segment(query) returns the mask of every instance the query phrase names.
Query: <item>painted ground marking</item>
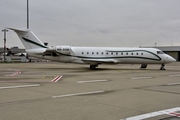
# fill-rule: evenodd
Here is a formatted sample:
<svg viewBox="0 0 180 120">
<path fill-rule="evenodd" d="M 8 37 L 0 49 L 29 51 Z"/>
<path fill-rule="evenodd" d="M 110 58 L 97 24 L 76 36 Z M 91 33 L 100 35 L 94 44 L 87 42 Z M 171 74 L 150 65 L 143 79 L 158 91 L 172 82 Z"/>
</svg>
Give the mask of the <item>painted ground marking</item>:
<svg viewBox="0 0 180 120">
<path fill-rule="evenodd" d="M 6 89 L 19 88 L 32 87 L 40 86 L 40 84 L 33 84 L 31 85 L 27 85 L 15 86 L 10 86 L 0 87 L 0 89 Z"/>
<path fill-rule="evenodd" d="M 52 96 L 52 98 L 59 98 L 68 97 L 82 95 L 88 95 L 93 94 L 102 93 L 106 91 L 95 91 L 91 92 L 86 92 L 82 93 L 68 94 L 56 96 Z"/>
<path fill-rule="evenodd" d="M 180 107 L 175 107 L 177 108 L 173 108 L 159 111 L 149 113 L 136 116 L 127 118 L 125 119 L 119 119 L 122 120 L 141 120 L 149 118 L 154 117 L 161 115 L 165 115 L 165 114 L 173 116 L 177 115 L 175 116 L 179 116 L 179 113 L 175 113 L 176 111 L 180 111 Z"/>
<path fill-rule="evenodd" d="M 61 76 L 57 76 L 52 80 L 50 81 L 52 82 L 57 82 L 63 77 Z"/>
<path fill-rule="evenodd" d="M 87 83 L 100 82 L 107 82 L 109 80 L 90 80 L 88 81 L 79 81 L 76 83 Z"/>
<path fill-rule="evenodd" d="M 149 79 L 154 77 L 135 77 L 130 79 L 133 79 L 131 80 L 140 79 Z"/>
<path fill-rule="evenodd" d="M 56 76 L 43 76 L 43 78 L 54 78 Z"/>
<path fill-rule="evenodd" d="M 169 75 L 169 77 L 180 77 L 180 75 Z"/>
<path fill-rule="evenodd" d="M 165 84 L 169 86 L 174 85 L 180 85 L 180 83 L 168 83 L 170 84 Z"/>
<path fill-rule="evenodd" d="M 21 71 L 19 70 L 15 70 L 15 73 L 13 73 L 5 76 L 13 76 L 21 74 Z"/>
<path fill-rule="evenodd" d="M 169 112 L 169 115 L 176 116 L 176 117 L 180 117 L 180 113 L 175 112 L 171 112 L 170 114 Z"/>
</svg>

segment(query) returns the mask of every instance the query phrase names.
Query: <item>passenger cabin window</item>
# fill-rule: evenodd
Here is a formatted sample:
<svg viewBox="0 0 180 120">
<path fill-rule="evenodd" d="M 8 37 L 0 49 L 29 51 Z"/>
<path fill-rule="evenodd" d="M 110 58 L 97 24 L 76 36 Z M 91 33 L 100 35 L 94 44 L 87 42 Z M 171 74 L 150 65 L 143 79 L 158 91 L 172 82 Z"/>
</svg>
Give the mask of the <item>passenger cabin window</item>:
<svg viewBox="0 0 180 120">
<path fill-rule="evenodd" d="M 161 51 L 157 51 L 157 54 L 163 54 L 165 53 Z"/>
<path fill-rule="evenodd" d="M 81 53 L 84 54 L 84 52 Z"/>
<path fill-rule="evenodd" d="M 91 53 L 94 54 L 94 52 Z"/>
<path fill-rule="evenodd" d="M 133 53 L 130 54 L 133 55 Z"/>
<path fill-rule="evenodd" d="M 86 53 L 89 54 L 89 52 Z"/>
<path fill-rule="evenodd" d="M 128 53 L 125 54 L 128 55 Z"/>
<path fill-rule="evenodd" d="M 143 53 L 140 54 L 143 55 Z"/>
</svg>

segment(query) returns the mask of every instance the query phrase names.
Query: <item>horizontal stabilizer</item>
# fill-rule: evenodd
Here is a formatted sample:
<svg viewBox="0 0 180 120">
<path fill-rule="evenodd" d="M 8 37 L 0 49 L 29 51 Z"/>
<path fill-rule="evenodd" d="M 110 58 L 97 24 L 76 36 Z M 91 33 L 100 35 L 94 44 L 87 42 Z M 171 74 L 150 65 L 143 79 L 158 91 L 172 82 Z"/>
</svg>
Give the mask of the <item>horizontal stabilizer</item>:
<svg viewBox="0 0 180 120">
<path fill-rule="evenodd" d="M 19 32 L 27 32 L 29 30 L 25 29 L 21 29 L 20 31 L 20 29 L 8 28 L 6 29 L 8 29 Z"/>
</svg>

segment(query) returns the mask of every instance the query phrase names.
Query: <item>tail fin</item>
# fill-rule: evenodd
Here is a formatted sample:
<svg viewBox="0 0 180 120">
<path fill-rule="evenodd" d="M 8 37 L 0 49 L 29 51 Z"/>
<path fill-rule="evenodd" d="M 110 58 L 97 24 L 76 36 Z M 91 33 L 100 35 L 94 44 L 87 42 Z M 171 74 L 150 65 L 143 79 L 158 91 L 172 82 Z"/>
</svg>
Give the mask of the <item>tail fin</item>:
<svg viewBox="0 0 180 120">
<path fill-rule="evenodd" d="M 33 32 L 28 29 L 22 30 L 11 28 L 7 28 L 14 31 L 15 31 L 19 37 L 23 44 L 26 50 L 31 49 L 43 48 L 47 48 L 48 47 L 44 45 L 36 36 Z"/>
</svg>

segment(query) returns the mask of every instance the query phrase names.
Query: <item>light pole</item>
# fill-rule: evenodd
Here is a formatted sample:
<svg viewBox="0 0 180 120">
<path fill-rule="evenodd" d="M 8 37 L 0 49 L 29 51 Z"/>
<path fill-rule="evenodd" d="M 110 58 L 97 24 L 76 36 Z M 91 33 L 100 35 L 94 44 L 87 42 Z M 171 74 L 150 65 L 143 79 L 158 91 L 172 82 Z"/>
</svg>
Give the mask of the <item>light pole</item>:
<svg viewBox="0 0 180 120">
<path fill-rule="evenodd" d="M 27 29 L 29 29 L 29 0 L 27 0 Z"/>
<path fill-rule="evenodd" d="M 5 29 L 1 31 L 4 32 L 4 63 L 6 61 L 5 57 L 6 45 L 6 32 L 9 32 L 7 31 L 9 30 Z"/>
</svg>

